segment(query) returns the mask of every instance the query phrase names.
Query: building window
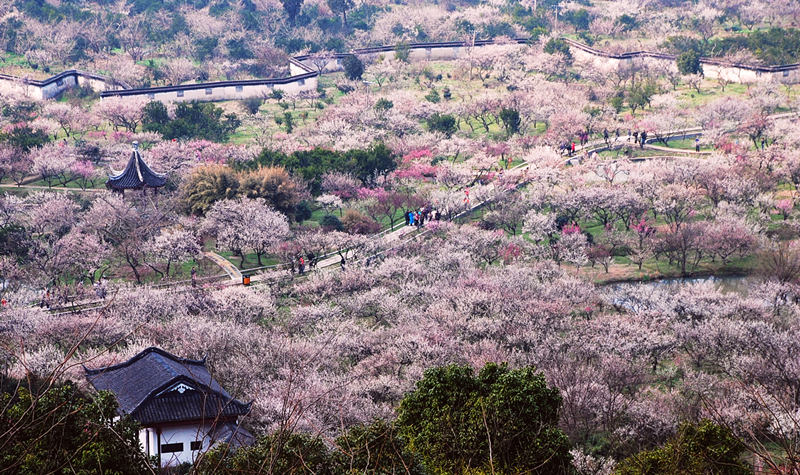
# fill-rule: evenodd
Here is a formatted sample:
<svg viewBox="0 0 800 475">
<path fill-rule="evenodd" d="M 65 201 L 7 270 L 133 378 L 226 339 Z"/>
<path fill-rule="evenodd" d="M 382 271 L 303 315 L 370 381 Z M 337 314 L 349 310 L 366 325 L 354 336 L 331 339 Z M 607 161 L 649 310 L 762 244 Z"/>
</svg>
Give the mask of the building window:
<svg viewBox="0 0 800 475">
<path fill-rule="evenodd" d="M 164 453 L 169 453 L 182 452 L 183 450 L 183 443 L 172 443 L 170 444 L 162 444 L 161 447 L 161 452 Z"/>
<path fill-rule="evenodd" d="M 788 77 L 790 72 L 788 70 L 784 70 L 786 71 L 783 71 L 783 77 Z"/>
<path fill-rule="evenodd" d="M 184 91 L 180 90 L 182 91 L 177 91 L 177 97 L 184 97 Z"/>
<path fill-rule="evenodd" d="M 213 93 L 213 89 L 211 88 L 206 88 L 205 90 L 205 94 L 208 95 L 212 95 Z"/>
<path fill-rule="evenodd" d="M 239 85 L 237 85 L 235 90 L 237 91 L 235 92 L 242 92 L 243 90 L 243 86 Z"/>
<path fill-rule="evenodd" d="M 305 80 L 304 79 L 300 79 L 298 82 L 298 84 L 302 86 L 303 85 L 305 84 Z"/>
<path fill-rule="evenodd" d="M 154 99 L 155 97 L 156 96 L 152 93 L 148 93 L 147 95 L 149 99 Z"/>
<path fill-rule="evenodd" d="M 203 442 L 201 441 L 194 441 L 190 443 L 190 449 L 193 450 L 201 450 L 202 448 Z"/>
<path fill-rule="evenodd" d="M 63 79 L 58 79 L 56 83 L 58 87 L 63 86 L 64 82 Z"/>
</svg>

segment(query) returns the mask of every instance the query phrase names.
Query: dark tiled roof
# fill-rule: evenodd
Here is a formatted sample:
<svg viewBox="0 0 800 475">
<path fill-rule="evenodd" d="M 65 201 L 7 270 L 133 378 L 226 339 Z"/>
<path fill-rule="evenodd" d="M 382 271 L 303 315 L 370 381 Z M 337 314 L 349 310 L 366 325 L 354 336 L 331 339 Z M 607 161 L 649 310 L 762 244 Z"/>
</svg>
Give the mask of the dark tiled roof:
<svg viewBox="0 0 800 475">
<path fill-rule="evenodd" d="M 213 379 L 205 366 L 205 360 L 193 360 L 177 357 L 161 349 L 150 347 L 123 363 L 98 369 L 84 369 L 88 380 L 98 390 L 107 390 L 113 392 L 118 400 L 120 413 L 129 414 L 144 425 L 168 422 L 203 419 L 207 420 L 222 417 L 243 415 L 249 412 L 250 406 L 234 399 Z M 181 383 L 190 388 L 180 392 L 173 389 Z"/>
<path fill-rule="evenodd" d="M 144 162 L 138 150 L 134 150 L 129 161 L 124 169 L 120 174 L 109 177 L 106 183 L 107 187 L 115 190 L 136 189 L 140 189 L 145 186 L 154 187 L 160 187 L 166 185 L 166 175 L 156 173 Z"/>
<path fill-rule="evenodd" d="M 186 390 L 182 395 L 176 391 L 171 391 L 152 397 L 139 406 L 132 416 L 143 425 L 149 425 L 158 423 L 199 420 L 214 420 L 218 418 L 226 418 L 244 415 L 249 412 L 249 404 L 244 404 L 234 399 L 222 397 L 218 394 L 197 390 Z"/>
</svg>

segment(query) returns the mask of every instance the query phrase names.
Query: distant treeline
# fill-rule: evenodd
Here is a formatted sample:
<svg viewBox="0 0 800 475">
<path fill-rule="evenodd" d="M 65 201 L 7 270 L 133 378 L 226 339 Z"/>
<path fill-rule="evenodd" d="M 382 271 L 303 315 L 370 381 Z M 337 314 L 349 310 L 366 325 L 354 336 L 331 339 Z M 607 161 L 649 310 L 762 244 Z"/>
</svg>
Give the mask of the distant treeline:
<svg viewBox="0 0 800 475">
<path fill-rule="evenodd" d="M 755 31 L 745 35 L 740 35 L 721 38 L 712 38 L 706 41 L 701 39 L 685 36 L 672 36 L 662 45 L 672 52 L 678 54 L 690 51 L 695 51 L 706 57 L 721 57 L 730 55 L 739 51 L 748 51 L 765 65 L 774 65 L 791 64 L 800 62 L 800 29 L 792 28 L 771 28 L 767 30 Z"/>
</svg>

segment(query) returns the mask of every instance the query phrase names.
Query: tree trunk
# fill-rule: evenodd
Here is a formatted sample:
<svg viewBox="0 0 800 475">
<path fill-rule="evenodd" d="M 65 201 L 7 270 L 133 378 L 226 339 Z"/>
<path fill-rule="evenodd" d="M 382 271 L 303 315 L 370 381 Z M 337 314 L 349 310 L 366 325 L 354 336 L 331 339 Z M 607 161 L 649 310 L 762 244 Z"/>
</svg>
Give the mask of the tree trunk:
<svg viewBox="0 0 800 475">
<path fill-rule="evenodd" d="M 141 284 L 141 281 L 140 276 L 137 269 L 137 266 L 134 261 L 128 253 L 126 253 L 126 260 L 133 272 L 135 277 L 138 284 Z"/>
</svg>

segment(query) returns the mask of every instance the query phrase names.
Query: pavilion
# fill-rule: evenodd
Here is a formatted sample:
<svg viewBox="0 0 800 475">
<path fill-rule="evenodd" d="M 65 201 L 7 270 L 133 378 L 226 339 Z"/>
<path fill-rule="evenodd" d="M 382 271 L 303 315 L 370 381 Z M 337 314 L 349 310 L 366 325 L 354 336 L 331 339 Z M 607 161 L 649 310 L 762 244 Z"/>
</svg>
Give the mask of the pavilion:
<svg viewBox="0 0 800 475">
<path fill-rule="evenodd" d="M 241 418 L 249 413 L 252 403 L 243 403 L 235 399 L 214 380 L 206 367 L 205 360 L 194 360 L 178 357 L 158 348 L 149 347 L 123 363 L 95 369 L 83 368 L 89 382 L 97 391 L 106 390 L 114 394 L 119 404 L 118 412 L 120 416 L 127 414 L 141 425 L 139 436 L 141 448 L 148 457 L 157 456 L 161 467 L 195 462 L 199 454 L 219 443 L 229 443 L 233 447 L 252 444 L 253 436 L 239 425 Z"/>
<path fill-rule="evenodd" d="M 143 190 L 149 188 L 156 189 L 165 185 L 167 180 L 166 175 L 154 172 L 142 159 L 138 149 L 138 142 L 133 142 L 133 148 L 132 155 L 125 168 L 122 172 L 116 175 L 110 175 L 106 183 L 106 187 L 114 191 L 123 192 L 130 189 Z"/>
</svg>

